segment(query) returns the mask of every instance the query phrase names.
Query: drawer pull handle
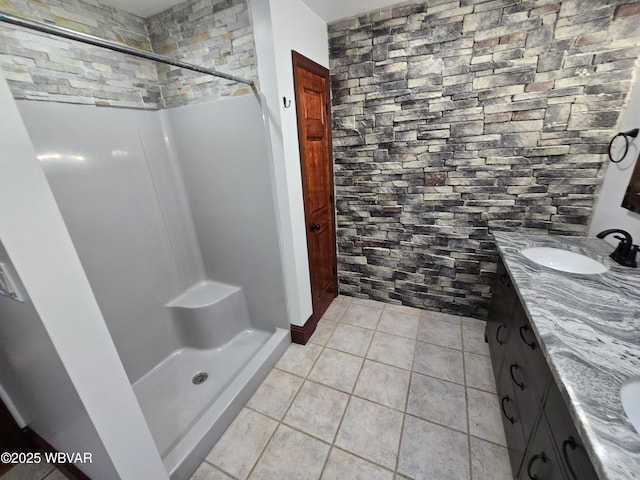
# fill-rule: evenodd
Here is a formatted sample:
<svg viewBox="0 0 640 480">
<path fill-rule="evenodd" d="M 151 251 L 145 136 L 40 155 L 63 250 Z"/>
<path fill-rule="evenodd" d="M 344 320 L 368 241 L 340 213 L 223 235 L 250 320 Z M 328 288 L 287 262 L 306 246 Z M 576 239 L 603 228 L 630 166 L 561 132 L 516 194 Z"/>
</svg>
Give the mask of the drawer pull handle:
<svg viewBox="0 0 640 480">
<path fill-rule="evenodd" d="M 501 324 L 496 331 L 496 340 L 498 344 L 502 346 L 505 343 L 503 339 L 501 338 L 500 337 L 500 331 L 507 326 L 505 324 Z"/>
<path fill-rule="evenodd" d="M 510 397 L 508 395 L 504 397 L 503 397 L 501 401 L 501 406 L 502 412 L 505 417 L 511 424 L 515 424 L 515 419 L 514 417 L 510 417 L 506 412 L 505 407 L 505 401 L 512 401 Z"/>
<path fill-rule="evenodd" d="M 512 284 L 507 274 L 503 274 L 501 275 L 500 276 L 500 281 L 502 284 L 504 286 L 508 288 L 512 288 Z"/>
<path fill-rule="evenodd" d="M 532 341 L 533 342 L 529 342 L 525 339 L 523 331 L 529 331 L 529 327 L 526 325 L 522 325 L 519 330 L 520 336 L 523 342 L 534 351 L 536 347 L 536 343 Z"/>
<path fill-rule="evenodd" d="M 577 480 L 578 478 L 574 470 L 569 458 L 567 451 L 568 445 L 573 451 L 579 446 L 573 436 L 571 436 L 563 442 L 562 447 L 562 453 L 568 470 L 574 480 Z"/>
<path fill-rule="evenodd" d="M 510 366 L 510 375 L 513 382 L 522 390 L 524 390 L 526 386 L 523 382 L 519 382 L 517 381 L 514 375 L 514 369 L 521 369 L 521 367 L 516 362 Z"/>
<path fill-rule="evenodd" d="M 541 460 L 544 464 L 545 463 L 549 460 L 548 459 L 544 451 L 539 454 L 533 456 L 530 460 L 527 467 L 527 474 L 530 480 L 537 480 L 540 478 L 536 475 L 538 474 L 533 474 L 531 473 L 531 469 L 533 465 L 537 460 Z"/>
</svg>

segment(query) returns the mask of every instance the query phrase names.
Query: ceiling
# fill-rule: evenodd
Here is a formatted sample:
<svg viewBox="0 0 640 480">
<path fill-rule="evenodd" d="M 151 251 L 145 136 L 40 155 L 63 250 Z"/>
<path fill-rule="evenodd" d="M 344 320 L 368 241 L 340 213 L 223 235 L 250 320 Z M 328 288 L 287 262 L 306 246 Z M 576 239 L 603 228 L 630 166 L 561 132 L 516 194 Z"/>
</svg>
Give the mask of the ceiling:
<svg viewBox="0 0 640 480">
<path fill-rule="evenodd" d="M 327 22 L 332 22 L 336 20 L 371 11 L 401 2 L 403 0 L 301 0 L 313 11 L 321 18 Z M 135 1 L 127 0 L 100 0 L 102 4 L 112 6 L 135 14 L 145 18 L 168 9 L 175 5 L 183 2 L 185 0 L 139 0 Z"/>
</svg>

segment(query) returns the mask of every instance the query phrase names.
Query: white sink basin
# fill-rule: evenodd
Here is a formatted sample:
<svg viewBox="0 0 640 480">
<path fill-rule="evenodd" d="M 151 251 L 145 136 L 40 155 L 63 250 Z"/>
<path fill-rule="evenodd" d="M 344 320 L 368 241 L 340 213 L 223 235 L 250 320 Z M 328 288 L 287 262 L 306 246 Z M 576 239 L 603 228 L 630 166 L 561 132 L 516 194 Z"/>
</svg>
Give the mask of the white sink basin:
<svg viewBox="0 0 640 480">
<path fill-rule="evenodd" d="M 640 377 L 629 379 L 622 387 L 620 393 L 621 399 L 625 413 L 638 433 L 640 433 Z"/>
<path fill-rule="evenodd" d="M 527 258 L 538 264 L 557 270 L 566 272 L 584 274 L 599 274 L 607 271 L 608 267 L 601 263 L 593 259 L 581 254 L 567 250 L 549 247 L 532 247 L 521 250 L 521 253 Z"/>
</svg>

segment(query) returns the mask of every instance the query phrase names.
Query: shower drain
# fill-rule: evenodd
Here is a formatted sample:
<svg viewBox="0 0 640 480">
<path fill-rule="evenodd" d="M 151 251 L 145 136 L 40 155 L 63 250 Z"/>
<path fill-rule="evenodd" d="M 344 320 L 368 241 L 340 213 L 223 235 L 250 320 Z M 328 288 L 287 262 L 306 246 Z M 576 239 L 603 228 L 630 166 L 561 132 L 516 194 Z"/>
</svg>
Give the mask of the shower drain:
<svg viewBox="0 0 640 480">
<path fill-rule="evenodd" d="M 202 384 L 204 382 L 208 379 L 208 374 L 205 372 L 200 372 L 196 374 L 195 374 L 192 379 L 192 383 L 196 385 Z"/>
</svg>

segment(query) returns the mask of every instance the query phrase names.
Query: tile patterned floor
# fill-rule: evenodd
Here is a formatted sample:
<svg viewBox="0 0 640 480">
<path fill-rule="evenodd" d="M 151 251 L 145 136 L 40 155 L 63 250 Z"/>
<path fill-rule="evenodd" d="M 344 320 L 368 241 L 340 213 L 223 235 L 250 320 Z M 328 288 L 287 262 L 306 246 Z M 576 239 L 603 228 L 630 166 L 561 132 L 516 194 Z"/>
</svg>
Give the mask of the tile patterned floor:
<svg viewBox="0 0 640 480">
<path fill-rule="evenodd" d="M 56 469 L 53 465 L 45 463 L 39 464 L 17 464 L 7 472 L 0 476 L 0 480 L 66 480 L 67 478 L 63 473 Z"/>
<path fill-rule="evenodd" d="M 311 479 L 390 480 L 399 479 L 460 480 L 508 480 L 512 478 L 487 345 L 484 341 L 483 321 L 341 296 L 332 303 L 307 346 L 292 344 L 193 476 L 191 480 L 250 479 Z"/>
<path fill-rule="evenodd" d="M 418 479 L 441 480 L 512 480 L 491 365 L 483 333 L 483 321 L 341 296 L 332 303 L 307 346 L 292 344 L 193 476 L 191 480 L 227 480 L 231 479 L 278 480 L 395 480 Z M 65 476 L 48 465 L 32 466 L 20 465 L 1 476 L 0 480 L 63 480 Z"/>
</svg>

